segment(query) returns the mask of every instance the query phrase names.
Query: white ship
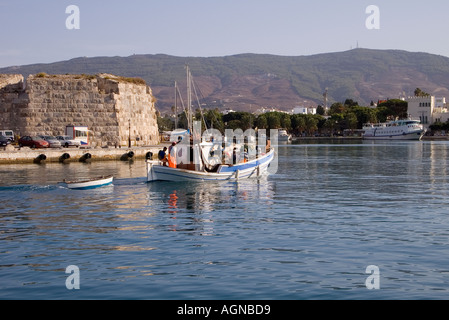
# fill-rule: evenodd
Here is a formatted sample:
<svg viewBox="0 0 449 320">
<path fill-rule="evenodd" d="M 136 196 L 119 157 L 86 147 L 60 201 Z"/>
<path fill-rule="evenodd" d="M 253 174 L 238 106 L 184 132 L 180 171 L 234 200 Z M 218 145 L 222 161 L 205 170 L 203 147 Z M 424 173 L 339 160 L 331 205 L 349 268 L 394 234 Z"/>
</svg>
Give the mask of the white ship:
<svg viewBox="0 0 449 320">
<path fill-rule="evenodd" d="M 287 130 L 283 129 L 279 129 L 278 134 L 278 141 L 290 141 L 292 139 L 292 135 L 290 134 L 288 134 Z"/>
<path fill-rule="evenodd" d="M 421 140 L 426 131 L 423 126 L 419 120 L 398 120 L 394 121 L 390 121 L 385 123 L 371 124 L 366 124 L 362 127 L 364 132 L 363 137 L 364 139 L 373 140 Z"/>
</svg>

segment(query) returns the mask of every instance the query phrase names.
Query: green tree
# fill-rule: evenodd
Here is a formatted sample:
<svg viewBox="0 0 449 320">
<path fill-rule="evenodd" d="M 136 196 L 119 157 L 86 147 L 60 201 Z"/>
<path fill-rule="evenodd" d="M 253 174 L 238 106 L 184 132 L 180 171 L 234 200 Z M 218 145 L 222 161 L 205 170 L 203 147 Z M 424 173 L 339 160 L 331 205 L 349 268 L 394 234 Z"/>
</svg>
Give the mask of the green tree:
<svg viewBox="0 0 449 320">
<path fill-rule="evenodd" d="M 159 132 L 166 131 L 172 131 L 174 128 L 174 122 L 171 118 L 166 116 L 164 117 L 158 116 L 157 119 L 157 121 Z"/>
<path fill-rule="evenodd" d="M 187 117 L 185 112 L 182 112 L 182 113 L 178 115 L 178 126 L 179 128 L 188 129 L 188 122 Z"/>
<path fill-rule="evenodd" d="M 345 113 L 343 112 L 347 109 L 346 108 L 342 103 L 337 102 L 337 103 L 332 104 L 329 111 L 329 115 L 332 115 L 338 113 Z"/>
<path fill-rule="evenodd" d="M 291 123 L 292 129 L 296 134 L 301 133 L 305 130 L 306 126 L 305 117 L 304 115 L 296 114 L 291 116 Z"/>
<path fill-rule="evenodd" d="M 353 112 L 346 112 L 344 116 L 345 128 L 343 129 L 350 129 L 352 130 L 357 129 L 358 124 L 358 120 L 356 114 Z"/>
<path fill-rule="evenodd" d="M 256 122 L 256 124 L 257 128 L 262 129 L 267 129 L 268 127 L 268 121 L 266 115 L 267 114 L 262 114 L 258 116 L 255 122 Z"/>
<path fill-rule="evenodd" d="M 238 127 L 244 131 L 253 127 L 255 123 L 255 119 L 254 115 L 248 112 L 232 112 L 227 114 L 222 117 L 222 122 L 227 123 L 229 128 L 229 124 L 232 121 L 238 120 L 240 123 L 240 127 Z M 237 122 L 233 122 L 232 126 L 235 126 Z"/>
<path fill-rule="evenodd" d="M 292 129 L 291 118 L 292 117 L 288 114 L 282 114 L 280 117 L 281 123 L 281 127 L 284 128 L 289 131 Z"/>
<path fill-rule="evenodd" d="M 323 106 L 319 105 L 317 108 L 316 113 L 317 111 L 317 114 L 324 116 L 325 114 L 325 110 Z"/>
<path fill-rule="evenodd" d="M 319 121 L 315 116 L 311 115 L 306 115 L 305 120 L 306 131 L 311 135 L 318 130 L 318 125 Z"/>
<path fill-rule="evenodd" d="M 244 132 L 245 131 L 248 129 L 252 129 L 255 122 L 255 119 L 253 114 L 249 113 L 244 113 L 241 118 L 241 128 Z"/>
<path fill-rule="evenodd" d="M 378 105 L 377 110 L 377 117 L 381 122 L 386 121 L 387 118 L 401 118 L 399 119 L 407 118 L 408 116 L 407 109 L 408 111 L 408 103 L 405 101 L 397 99 L 391 99 Z"/>
<path fill-rule="evenodd" d="M 244 131 L 242 127 L 242 123 L 241 120 L 240 120 L 234 119 L 236 120 L 232 120 L 228 122 L 226 128 L 229 129 L 235 130 L 238 129 L 242 129 Z"/>
<path fill-rule="evenodd" d="M 334 133 L 334 131 L 338 124 L 334 119 L 330 118 L 326 119 L 324 124 L 323 129 L 325 129 L 329 134 L 333 135 Z"/>
<path fill-rule="evenodd" d="M 351 108 L 351 112 L 352 112 L 356 115 L 358 124 L 357 125 L 358 128 L 361 129 L 365 123 L 376 123 L 378 122 L 376 112 L 376 110 L 372 108 L 366 107 L 362 107 L 359 106 Z"/>
<path fill-rule="evenodd" d="M 344 105 L 349 107 L 353 107 L 358 106 L 358 102 L 357 102 L 352 99 L 346 99 Z"/>
<path fill-rule="evenodd" d="M 206 123 L 208 129 L 213 128 L 218 130 L 222 132 L 224 132 L 225 127 L 224 125 L 223 116 L 221 112 L 217 108 L 215 109 L 211 109 L 207 110 L 203 113 L 204 115 L 204 119 Z"/>
<path fill-rule="evenodd" d="M 414 95 L 418 97 L 426 97 L 431 95 L 423 91 L 419 88 L 416 88 L 414 92 Z"/>
<path fill-rule="evenodd" d="M 342 113 L 337 113 L 335 114 L 334 114 L 326 121 L 325 126 L 328 128 L 332 128 L 333 131 L 342 131 L 344 128 L 344 114 Z"/>
<path fill-rule="evenodd" d="M 443 130 L 444 124 L 438 121 L 428 127 L 433 131 L 438 131 Z"/>
<path fill-rule="evenodd" d="M 281 120 L 280 113 L 278 112 L 270 112 L 268 113 L 267 114 L 267 119 L 268 129 L 277 129 L 281 128 Z"/>
</svg>

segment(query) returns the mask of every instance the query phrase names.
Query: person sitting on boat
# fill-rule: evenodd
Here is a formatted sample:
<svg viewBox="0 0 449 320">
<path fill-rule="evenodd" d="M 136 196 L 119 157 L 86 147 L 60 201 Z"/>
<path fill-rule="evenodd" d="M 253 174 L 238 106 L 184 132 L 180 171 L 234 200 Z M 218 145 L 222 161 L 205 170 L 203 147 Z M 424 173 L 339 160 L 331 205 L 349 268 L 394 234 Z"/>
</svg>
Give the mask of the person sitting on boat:
<svg viewBox="0 0 449 320">
<path fill-rule="evenodd" d="M 164 147 L 162 151 L 161 149 L 158 154 L 158 159 L 162 162 L 163 162 L 164 167 L 165 166 L 167 166 L 168 161 L 166 153 L 167 149 L 167 147 Z"/>
</svg>

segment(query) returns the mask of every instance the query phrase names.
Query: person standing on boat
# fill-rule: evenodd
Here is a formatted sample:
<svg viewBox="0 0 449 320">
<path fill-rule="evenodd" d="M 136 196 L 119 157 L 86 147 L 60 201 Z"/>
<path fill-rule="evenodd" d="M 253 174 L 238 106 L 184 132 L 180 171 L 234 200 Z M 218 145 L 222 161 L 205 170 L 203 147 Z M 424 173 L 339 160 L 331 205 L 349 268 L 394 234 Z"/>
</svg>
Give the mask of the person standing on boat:
<svg viewBox="0 0 449 320">
<path fill-rule="evenodd" d="M 168 153 L 168 159 L 169 167 L 174 168 L 178 167 L 177 166 L 177 160 L 176 162 L 177 154 L 177 143 L 175 142 L 174 141 L 170 147 L 169 146 Z"/>
<path fill-rule="evenodd" d="M 234 146 L 232 158 L 232 163 L 233 165 L 237 164 L 237 155 L 238 157 L 237 152 L 237 148 L 235 147 Z"/>
</svg>

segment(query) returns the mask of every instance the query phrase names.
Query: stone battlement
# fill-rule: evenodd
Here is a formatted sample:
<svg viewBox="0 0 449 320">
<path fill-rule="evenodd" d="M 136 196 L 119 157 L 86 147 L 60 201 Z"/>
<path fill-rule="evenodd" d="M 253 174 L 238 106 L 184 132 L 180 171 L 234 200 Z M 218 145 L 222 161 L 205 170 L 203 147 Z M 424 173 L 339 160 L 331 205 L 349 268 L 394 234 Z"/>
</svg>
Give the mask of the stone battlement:
<svg viewBox="0 0 449 320">
<path fill-rule="evenodd" d="M 25 82 L 21 75 L 0 75 L 0 121 L 2 129 L 10 129 L 20 136 L 29 135 L 63 135 L 67 125 L 88 126 L 90 133 L 90 141 L 92 146 L 127 146 L 130 134 L 132 145 L 153 145 L 159 143 L 159 136 L 154 98 L 150 87 L 141 79 L 121 77 L 107 74 L 91 75 L 48 75 L 44 73 L 30 75 Z"/>
</svg>

